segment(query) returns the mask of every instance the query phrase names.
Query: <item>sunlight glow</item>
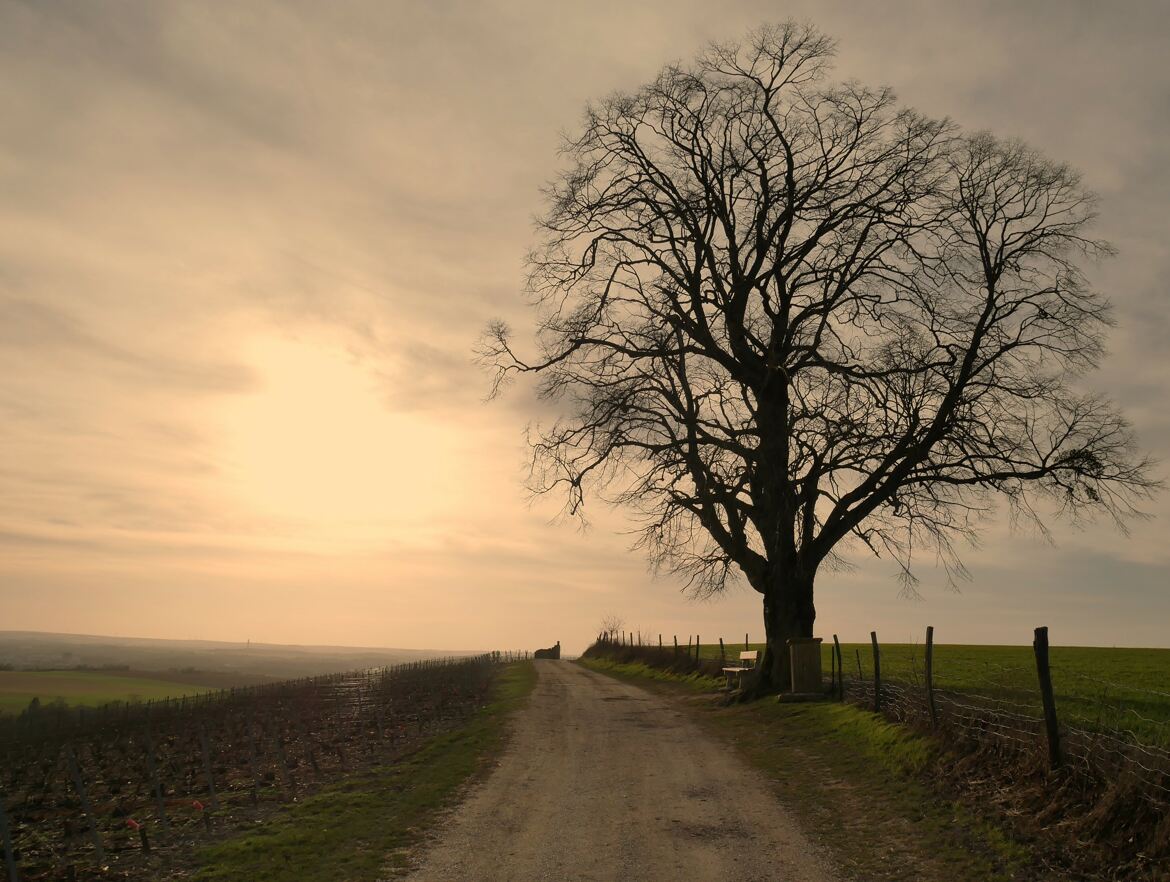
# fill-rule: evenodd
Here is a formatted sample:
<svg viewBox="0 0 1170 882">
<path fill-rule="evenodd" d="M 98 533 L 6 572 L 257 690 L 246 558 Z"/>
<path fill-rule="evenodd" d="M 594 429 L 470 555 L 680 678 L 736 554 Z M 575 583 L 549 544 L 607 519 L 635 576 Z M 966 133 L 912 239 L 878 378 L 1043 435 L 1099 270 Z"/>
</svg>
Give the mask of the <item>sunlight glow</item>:
<svg viewBox="0 0 1170 882">
<path fill-rule="evenodd" d="M 239 502 L 261 516 L 268 516 L 325 543 L 374 543 L 403 538 L 403 532 L 427 531 L 455 507 L 461 458 L 452 436 L 423 413 L 396 413 L 387 409 L 376 377 L 362 364 L 335 347 L 287 339 L 265 338 L 248 347 L 249 361 L 262 379 L 255 393 L 238 397 L 221 410 L 225 466 Z"/>
</svg>

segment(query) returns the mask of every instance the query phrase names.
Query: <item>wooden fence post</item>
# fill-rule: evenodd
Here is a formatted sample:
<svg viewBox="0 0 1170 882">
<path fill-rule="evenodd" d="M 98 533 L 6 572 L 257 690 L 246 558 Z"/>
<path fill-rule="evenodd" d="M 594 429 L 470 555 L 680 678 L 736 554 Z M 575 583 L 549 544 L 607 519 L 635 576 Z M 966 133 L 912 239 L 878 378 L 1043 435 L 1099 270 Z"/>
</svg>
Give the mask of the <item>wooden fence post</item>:
<svg viewBox="0 0 1170 882">
<path fill-rule="evenodd" d="M 835 651 L 830 647 L 831 675 L 831 694 L 835 695 L 837 691 L 837 660 Z"/>
<path fill-rule="evenodd" d="M 725 662 L 726 660 L 724 644 L 723 638 L 719 637 L 720 655 L 721 662 Z"/>
<path fill-rule="evenodd" d="M 875 691 L 874 700 L 874 711 L 877 712 L 881 710 L 881 686 L 880 653 L 878 639 L 875 631 L 871 631 L 871 640 L 873 653 L 874 669 L 874 687 Z"/>
<path fill-rule="evenodd" d="M 859 648 L 855 648 L 855 653 L 858 675 L 858 679 L 860 682 L 863 678 L 862 667 L 860 659 L 860 655 Z"/>
<path fill-rule="evenodd" d="M 695 650 L 695 660 L 697 664 L 700 659 L 700 639 L 699 635 L 696 635 Z"/>
<path fill-rule="evenodd" d="M 844 691 L 843 680 L 843 659 L 839 641 L 837 635 L 834 633 L 833 638 L 834 645 L 833 650 L 836 658 L 838 674 L 838 699 L 843 700 Z"/>
<path fill-rule="evenodd" d="M 933 681 L 933 626 L 927 626 L 926 635 L 925 660 L 925 684 L 930 720 L 932 729 L 937 728 L 937 717 Z"/>
<path fill-rule="evenodd" d="M 750 651 L 750 647 L 748 637 L 750 636 L 745 632 L 744 651 Z"/>
<path fill-rule="evenodd" d="M 105 854 L 96 824 L 96 819 L 93 813 L 75 753 L 70 745 L 66 745 L 66 756 L 69 769 L 76 791 L 87 819 L 90 834 L 98 861 L 100 867 L 106 864 Z"/>
<path fill-rule="evenodd" d="M 1058 724 L 1056 713 L 1049 661 L 1048 627 L 1036 627 L 1034 634 L 1034 647 L 1041 695 L 1043 706 L 1049 756 L 1049 767 L 1054 770 L 1062 765 Z"/>
<path fill-rule="evenodd" d="M 0 845 L 3 849 L 9 882 L 19 882 L 20 878 L 5 809 L 5 795 L 0 791 Z"/>
<path fill-rule="evenodd" d="M 658 646 L 661 650 L 663 643 L 661 632 L 658 636 Z"/>
<path fill-rule="evenodd" d="M 673 641 L 674 645 L 674 655 L 676 656 L 678 655 L 679 647 L 677 635 L 674 635 Z"/>
</svg>

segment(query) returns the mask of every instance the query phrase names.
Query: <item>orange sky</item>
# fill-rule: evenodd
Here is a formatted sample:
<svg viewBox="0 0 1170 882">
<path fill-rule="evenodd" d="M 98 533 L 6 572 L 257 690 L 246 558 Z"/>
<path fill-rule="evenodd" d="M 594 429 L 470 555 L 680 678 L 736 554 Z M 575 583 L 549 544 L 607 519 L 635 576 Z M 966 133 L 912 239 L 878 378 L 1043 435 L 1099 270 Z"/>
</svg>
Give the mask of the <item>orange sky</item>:
<svg viewBox="0 0 1170 882">
<path fill-rule="evenodd" d="M 623 517 L 594 507 L 589 531 L 553 520 L 557 505 L 527 500 L 523 487 L 523 426 L 543 416 L 523 386 L 486 405 L 487 380 L 470 361 L 475 337 L 488 319 L 502 316 L 523 327 L 522 272 L 541 184 L 556 172 L 558 132 L 573 127 L 586 100 L 645 82 L 663 64 L 778 15 L 774 3 L 534 3 L 289 2 L 57 4 L 0 1 L 0 628 L 150 636 L 411 647 L 533 647 L 560 639 L 577 651 L 611 612 L 650 633 L 736 637 L 761 631 L 756 595 L 744 590 L 712 602 L 691 603 L 629 550 Z M 1111 356 L 1093 381 L 1124 404 L 1147 451 L 1168 459 L 1168 270 L 1170 78 L 1163 51 L 1170 30 L 1161 3 L 800 2 L 781 11 L 810 18 L 840 41 L 839 75 L 893 85 L 906 102 L 964 125 L 1021 137 L 1079 168 L 1102 199 L 1101 232 L 1122 254 L 1092 275 L 1117 304 Z M 820 577 L 818 630 L 860 640 L 874 627 L 889 640 L 910 640 L 931 622 L 944 642 L 1027 642 L 1033 625 L 1050 624 L 1054 642 L 1166 645 L 1170 574 L 1165 495 L 1126 539 L 1106 525 L 1082 531 L 1057 526 L 1055 548 L 997 521 L 967 558 L 974 579 L 956 595 L 928 565 L 922 571 L 924 600 L 906 601 L 883 563 L 858 557 L 856 571 Z"/>
</svg>

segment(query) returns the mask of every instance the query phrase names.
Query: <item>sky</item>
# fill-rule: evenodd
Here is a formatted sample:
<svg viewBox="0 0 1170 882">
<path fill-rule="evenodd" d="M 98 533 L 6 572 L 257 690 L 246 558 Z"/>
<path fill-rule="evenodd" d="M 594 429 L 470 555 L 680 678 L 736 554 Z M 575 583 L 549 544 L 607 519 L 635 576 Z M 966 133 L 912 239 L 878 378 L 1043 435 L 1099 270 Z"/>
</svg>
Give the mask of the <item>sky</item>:
<svg viewBox="0 0 1170 882">
<path fill-rule="evenodd" d="M 561 169 L 560 134 L 575 129 L 587 101 L 644 84 L 662 66 L 770 20 L 808 19 L 839 41 L 836 77 L 892 86 L 905 104 L 973 129 L 1021 139 L 1078 169 L 1102 201 L 1098 231 L 1120 254 L 1088 272 L 1116 306 L 1108 357 L 1088 382 L 1121 403 L 1147 453 L 1170 463 L 1170 221 L 1170 65 L 1165 64 L 1170 12 L 1162 1 L 795 2 L 330 2 L 0 2 L 0 630 L 425 648 L 583 648 L 608 615 L 651 637 L 762 638 L 759 597 L 745 587 L 701 603 L 646 568 L 622 514 L 592 503 L 588 530 L 557 517 L 559 504 L 526 494 L 524 426 L 550 414 L 521 383 L 493 402 L 471 350 L 489 319 L 530 327 L 521 286 L 542 186 Z M 952 591 L 942 571 L 921 567 L 921 600 L 906 599 L 886 562 L 858 556 L 853 570 L 819 577 L 817 635 L 913 641 L 932 623 L 939 642 L 1028 643 L 1035 625 L 1049 625 L 1054 644 L 1170 646 L 1170 492 L 1155 499 L 1125 537 L 1109 524 L 1053 527 L 1053 542 L 998 516 L 964 557 L 973 578 Z"/>
</svg>

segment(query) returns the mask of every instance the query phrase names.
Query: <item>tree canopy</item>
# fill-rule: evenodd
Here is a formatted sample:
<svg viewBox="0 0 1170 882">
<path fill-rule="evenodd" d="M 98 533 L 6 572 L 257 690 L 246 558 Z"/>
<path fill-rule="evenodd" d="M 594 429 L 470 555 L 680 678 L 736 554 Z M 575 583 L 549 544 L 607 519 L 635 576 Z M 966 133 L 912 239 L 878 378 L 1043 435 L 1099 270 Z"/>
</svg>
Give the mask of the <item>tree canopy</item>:
<svg viewBox="0 0 1170 882">
<path fill-rule="evenodd" d="M 563 417 L 532 436 L 534 490 L 565 492 L 569 512 L 578 513 L 590 493 L 626 505 L 642 519 L 641 543 L 657 566 L 682 575 L 697 593 L 719 592 L 738 573 L 763 595 L 771 672 L 781 677 L 784 638 L 812 635 L 814 575 L 852 540 L 895 560 L 912 590 L 914 556 L 924 550 L 961 572 L 957 549 L 999 497 L 1029 516 L 1042 496 L 1074 518 L 1101 512 L 1122 523 L 1155 485 L 1124 418 L 1105 397 L 1082 389 L 1082 377 L 1101 359 L 1109 306 L 1087 282 L 1081 265 L 1112 252 L 1090 233 L 1097 202 L 1073 170 L 1016 141 L 971 132 L 900 106 L 890 90 L 828 80 L 833 43 L 811 26 L 789 23 L 761 28 L 739 43 L 712 45 L 691 64 L 666 66 L 652 83 L 589 105 L 580 130 L 563 145 L 567 168 L 548 188 L 527 284 L 539 321 L 536 357 L 522 356 L 502 322 L 489 327 L 480 348 L 499 385 L 516 374 L 534 373 L 542 396 L 560 403 Z"/>
</svg>

